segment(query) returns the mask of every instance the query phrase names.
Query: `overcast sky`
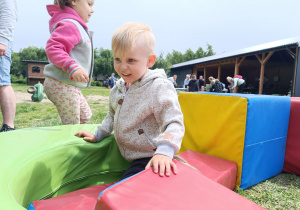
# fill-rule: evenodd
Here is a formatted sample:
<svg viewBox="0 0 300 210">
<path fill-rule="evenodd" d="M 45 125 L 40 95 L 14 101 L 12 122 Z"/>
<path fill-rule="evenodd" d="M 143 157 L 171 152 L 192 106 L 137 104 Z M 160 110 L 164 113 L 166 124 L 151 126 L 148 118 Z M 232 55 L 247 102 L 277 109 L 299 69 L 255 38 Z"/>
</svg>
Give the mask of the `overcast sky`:
<svg viewBox="0 0 300 210">
<path fill-rule="evenodd" d="M 113 0 L 109 1 L 95 0 L 94 12 L 88 24 L 89 30 L 94 31 L 94 47 L 98 48 L 102 47 L 110 49 L 111 37 L 115 29 L 127 22 L 134 21 L 147 23 L 152 29 L 156 38 L 156 54 L 164 53 L 165 55 L 173 50 L 179 51 L 183 53 L 190 47 L 194 52 L 200 47 L 206 49 L 207 43 L 213 46 L 213 50 L 218 54 L 232 51 L 291 37 L 300 36 L 300 0 L 183 0 L 154 0 L 150 1 L 136 0 Z M 21 49 L 29 46 L 44 47 L 49 36 L 48 22 L 50 17 L 46 10 L 46 4 L 53 4 L 53 0 L 18 0 L 19 18 L 15 31 L 13 51 L 17 52 Z"/>
</svg>

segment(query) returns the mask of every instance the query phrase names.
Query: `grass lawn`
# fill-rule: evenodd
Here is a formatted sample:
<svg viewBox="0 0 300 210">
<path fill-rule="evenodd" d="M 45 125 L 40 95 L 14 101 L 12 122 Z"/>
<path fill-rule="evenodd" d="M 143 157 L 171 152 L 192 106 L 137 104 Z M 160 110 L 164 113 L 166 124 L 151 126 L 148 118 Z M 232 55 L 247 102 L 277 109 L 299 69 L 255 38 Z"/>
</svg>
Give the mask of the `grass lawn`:
<svg viewBox="0 0 300 210">
<path fill-rule="evenodd" d="M 300 209 L 300 177 L 290 174 L 282 173 L 274 177 L 243 191 L 236 191 L 241 195 L 249 199 L 261 206 L 267 209 L 293 209 L 295 210 Z M 15 124 L 18 129 L 30 127 L 39 127 L 61 125 L 60 119 L 55 106 L 51 103 L 28 103 L 18 103 L 17 106 Z M 98 100 L 87 100 L 92 110 L 93 116 L 89 123 L 94 124 L 99 124 L 104 118 L 108 110 L 108 101 L 100 99 Z M 98 87 L 93 87 L 91 88 L 81 90 L 84 96 L 94 95 L 109 96 L 109 89 Z M 24 85 L 20 85 L 14 84 L 13 87 L 16 92 L 20 92 L 27 93 L 27 88 L 30 86 Z M 1 115 L 0 119 L 2 119 Z"/>
</svg>

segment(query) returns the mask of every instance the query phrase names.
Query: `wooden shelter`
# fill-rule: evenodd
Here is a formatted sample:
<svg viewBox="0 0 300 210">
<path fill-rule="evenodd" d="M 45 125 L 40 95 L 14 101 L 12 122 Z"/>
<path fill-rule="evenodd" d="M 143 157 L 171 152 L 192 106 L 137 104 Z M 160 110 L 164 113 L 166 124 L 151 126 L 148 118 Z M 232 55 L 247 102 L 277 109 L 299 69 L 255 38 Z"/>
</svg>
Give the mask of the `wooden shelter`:
<svg viewBox="0 0 300 210">
<path fill-rule="evenodd" d="M 39 82 L 43 84 L 45 79 L 45 75 L 43 74 L 45 65 L 46 65 L 50 62 L 46 61 L 42 61 L 28 60 L 23 60 L 21 61 L 27 64 L 27 84 L 30 85 L 34 85 L 38 83 Z"/>
<path fill-rule="evenodd" d="M 211 76 L 218 79 L 225 84 L 229 84 L 226 80 L 227 76 L 242 75 L 246 82 L 246 86 L 243 91 L 247 93 L 266 94 L 274 94 L 283 95 L 300 96 L 300 73 L 299 54 L 300 36 L 292 38 L 281 40 L 227 53 L 211 56 L 173 65 L 171 68 L 171 75 L 178 74 L 177 83 L 182 87 L 186 74 L 196 74 L 198 79 L 199 75 L 203 75 L 206 83 L 208 83 L 208 77 Z M 299 69 L 299 75 L 297 73 Z"/>
</svg>

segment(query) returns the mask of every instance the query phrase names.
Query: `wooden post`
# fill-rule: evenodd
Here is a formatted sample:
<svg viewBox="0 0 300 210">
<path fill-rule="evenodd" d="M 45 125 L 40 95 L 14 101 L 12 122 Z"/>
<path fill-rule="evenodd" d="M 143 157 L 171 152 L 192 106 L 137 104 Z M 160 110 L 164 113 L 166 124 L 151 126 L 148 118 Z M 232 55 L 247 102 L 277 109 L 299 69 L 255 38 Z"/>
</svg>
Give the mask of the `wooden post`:
<svg viewBox="0 0 300 210">
<path fill-rule="evenodd" d="M 246 58 L 246 56 L 244 56 L 244 58 L 243 56 L 241 60 L 239 57 L 236 58 L 235 63 L 235 70 L 234 75 L 238 75 L 239 73 L 239 68 L 241 64 Z M 234 93 L 238 93 L 237 92 L 238 87 L 236 86 L 234 90 Z"/>
<path fill-rule="evenodd" d="M 294 75 L 293 85 L 292 89 L 291 96 L 294 96 L 295 92 L 295 87 L 296 79 L 297 71 L 298 61 L 299 47 L 296 47 L 296 53 L 295 60 Z"/>
<path fill-rule="evenodd" d="M 219 63 L 218 68 L 218 79 L 220 82 L 221 76 L 221 65 Z"/>
<path fill-rule="evenodd" d="M 235 61 L 235 70 L 234 75 L 238 75 L 239 73 L 239 59 L 241 58 L 237 57 Z M 238 87 L 237 85 L 236 87 L 235 87 L 233 92 L 236 93 L 237 93 Z"/>
<path fill-rule="evenodd" d="M 206 79 L 206 66 L 204 66 L 204 76 L 203 74 L 204 78 L 205 84 L 207 84 Z"/>
<path fill-rule="evenodd" d="M 237 57 L 235 61 L 235 70 L 234 75 L 238 75 L 239 73 L 239 57 Z"/>
<path fill-rule="evenodd" d="M 259 94 L 262 94 L 263 90 L 263 84 L 264 76 L 265 64 L 266 63 L 262 62 L 261 65 L 260 77 Z M 262 61 L 265 59 L 265 53 L 263 53 L 262 56 Z"/>
<path fill-rule="evenodd" d="M 257 55 L 255 55 L 261 64 L 260 78 L 259 89 L 259 94 L 262 94 L 263 90 L 263 85 L 264 75 L 265 65 L 272 55 L 273 55 L 274 51 L 270 51 L 266 57 L 266 53 L 264 53 L 262 54 L 262 58 L 260 59 L 261 58 Z"/>
<path fill-rule="evenodd" d="M 193 70 L 193 75 L 194 73 L 197 77 L 197 69 L 199 69 L 195 66 Z"/>
</svg>

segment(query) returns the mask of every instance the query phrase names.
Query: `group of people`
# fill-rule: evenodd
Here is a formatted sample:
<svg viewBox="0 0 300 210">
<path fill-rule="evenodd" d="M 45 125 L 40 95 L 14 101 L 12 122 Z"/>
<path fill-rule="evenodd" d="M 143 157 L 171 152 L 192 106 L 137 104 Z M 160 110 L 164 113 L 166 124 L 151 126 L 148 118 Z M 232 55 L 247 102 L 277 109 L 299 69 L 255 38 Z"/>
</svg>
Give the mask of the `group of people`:
<svg viewBox="0 0 300 210">
<path fill-rule="evenodd" d="M 183 88 L 187 88 L 187 91 L 190 92 L 204 91 L 205 87 L 203 86 L 205 86 L 205 82 L 202 75 L 200 75 L 198 81 L 195 74 L 188 74 L 187 73 L 186 78 L 184 81 Z"/>
<path fill-rule="evenodd" d="M 211 87 L 210 91 L 213 92 L 217 92 L 221 93 L 224 92 L 233 93 L 235 87 L 238 87 L 237 92 L 238 93 L 243 93 L 243 88 L 245 87 L 246 83 L 244 79 L 242 79 L 242 76 L 238 75 L 237 75 L 233 77 L 227 77 L 227 82 L 229 83 L 228 88 L 229 89 L 226 89 L 226 85 L 218 80 L 219 79 L 213 78 L 211 75 L 209 78 L 209 82 L 210 80 Z"/>
<path fill-rule="evenodd" d="M 183 117 L 174 85 L 176 87 L 176 77 L 172 85 L 168 79 L 163 69 L 149 70 L 155 63 L 156 57 L 154 53 L 155 39 L 151 29 L 148 25 L 136 22 L 127 23 L 116 29 L 113 35 L 111 45 L 113 53 L 115 70 L 121 78 L 112 85 L 109 98 L 109 110 L 106 117 L 95 132 L 79 131 L 74 134 L 86 141 L 94 143 L 99 142 L 113 132 L 123 157 L 132 163 L 121 179 L 128 177 L 152 166 L 154 172 L 162 176 L 170 176 L 172 172 L 177 174 L 177 166 L 172 160 L 175 154 L 179 151 L 185 129 L 183 122 Z M 88 32 L 88 28 L 86 24 L 93 13 L 94 0 L 54 0 L 53 5 L 47 5 L 47 9 L 50 16 L 49 26 L 51 35 L 46 46 L 46 53 L 50 63 L 45 66 L 44 73 L 46 77 L 44 84 L 44 89 L 47 96 L 57 108 L 62 124 L 79 124 L 87 123 L 92 116 L 92 112 L 86 100 L 81 93 L 80 88 L 89 88 L 93 70 L 93 59 L 92 34 Z M 9 5 L 11 10 L 6 12 L 15 14 L 16 0 L 1 0 L 1 32 L 0 37 L 1 75 L 9 74 L 10 61 L 7 57 L 10 49 L 11 35 L 16 18 L 9 13 L 4 19 L 2 5 Z M 8 126 L 5 131 L 14 129 L 12 117 L 7 117 L 8 113 L 15 113 L 15 102 L 11 99 L 9 103 L 6 95 L 11 95 L 12 90 L 4 90 L 2 87 L 11 84 L 1 78 L 1 107 L 4 116 L 4 123 Z M 3 27 L 8 35 L 3 46 Z M 3 25 L 8 19 L 11 23 Z M 6 105 L 10 108 L 10 112 L 6 109 Z"/>
<path fill-rule="evenodd" d="M 205 80 L 204 80 L 202 75 L 200 75 L 198 80 L 196 79 L 196 75 L 194 74 L 187 74 L 183 84 L 183 88 L 186 88 L 188 92 L 206 91 L 215 92 L 220 92 L 218 93 L 226 92 L 233 93 L 234 87 L 238 87 L 237 91 L 238 93 L 242 93 L 246 83 L 244 79 L 242 79 L 242 76 L 238 75 L 234 77 L 227 77 L 227 80 L 229 84 L 227 90 L 225 84 L 221 82 L 217 79 L 211 76 L 208 79 L 210 83 L 210 89 L 208 90 L 209 89 L 206 90 L 205 84 Z"/>
</svg>

